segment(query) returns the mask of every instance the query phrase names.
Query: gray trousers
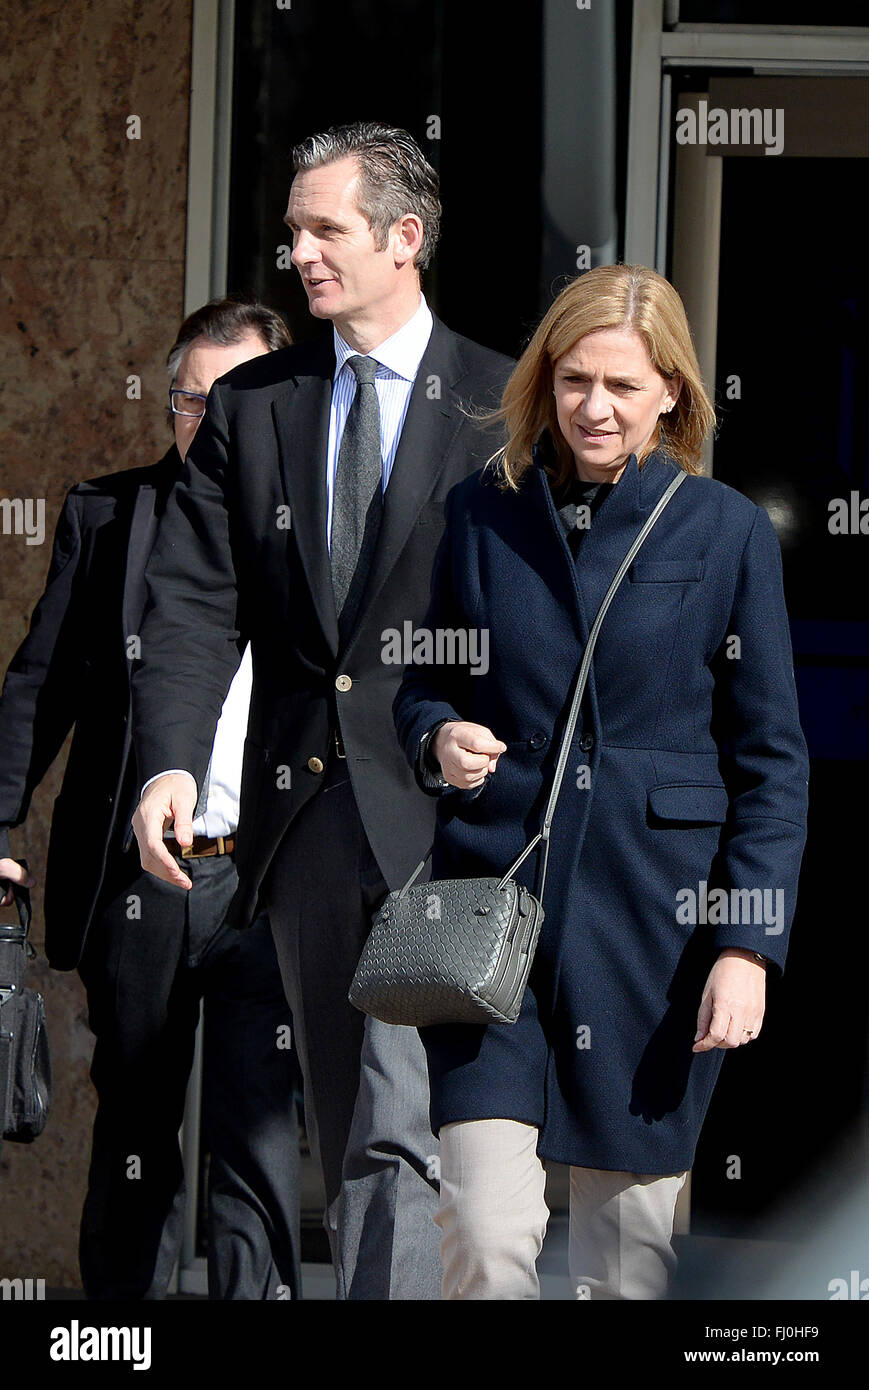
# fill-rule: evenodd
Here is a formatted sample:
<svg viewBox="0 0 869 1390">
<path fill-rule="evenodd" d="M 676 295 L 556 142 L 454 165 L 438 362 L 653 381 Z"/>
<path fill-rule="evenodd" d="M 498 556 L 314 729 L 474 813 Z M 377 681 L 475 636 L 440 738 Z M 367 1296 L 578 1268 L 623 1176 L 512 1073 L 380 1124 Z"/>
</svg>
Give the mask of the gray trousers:
<svg viewBox="0 0 869 1390">
<path fill-rule="evenodd" d="M 265 891 L 284 986 L 294 1019 L 296 1048 L 304 1079 L 305 1113 L 311 1149 L 321 1168 L 326 1191 L 325 1224 L 330 1241 L 339 1299 L 440 1299 L 441 1283 L 438 1231 L 434 1221 L 438 1207 L 438 1144 L 430 1128 L 426 1058 L 417 1031 L 369 1019 L 351 1006 L 346 996 L 375 910 L 388 891 L 361 824 L 345 762 L 333 756 L 324 775 L 324 786 L 293 821 L 273 861 Z"/>
<path fill-rule="evenodd" d="M 437 1221 L 443 1233 L 444 1299 L 527 1300 L 541 1297 L 535 1263 L 541 1251 L 549 1214 L 545 1198 L 545 1170 L 537 1151 L 538 1128 L 505 1118 L 447 1124 L 441 1128 L 441 1203 Z M 671 1246 L 676 1201 L 687 1174 L 651 1175 L 570 1167 L 569 1271 L 577 1300 L 650 1300 L 663 1298 L 677 1261 Z"/>
</svg>

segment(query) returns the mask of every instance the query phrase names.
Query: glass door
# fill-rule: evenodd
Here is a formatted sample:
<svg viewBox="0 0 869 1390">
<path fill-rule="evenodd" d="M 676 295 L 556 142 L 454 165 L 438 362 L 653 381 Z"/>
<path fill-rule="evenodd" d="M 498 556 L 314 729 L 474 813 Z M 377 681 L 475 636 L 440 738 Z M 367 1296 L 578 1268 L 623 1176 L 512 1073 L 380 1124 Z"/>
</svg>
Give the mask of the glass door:
<svg viewBox="0 0 869 1390">
<path fill-rule="evenodd" d="M 692 1233 L 747 1233 L 781 1193 L 802 1184 L 860 1117 L 865 1104 L 869 948 L 865 926 L 862 856 L 868 830 L 864 784 L 869 770 L 869 280 L 863 220 L 869 186 L 869 77 L 843 76 L 735 76 L 685 67 L 669 74 L 666 270 L 685 299 L 707 383 L 713 385 L 720 429 L 706 460 L 710 473 L 767 508 L 781 542 L 801 715 L 811 754 L 810 827 L 785 987 L 771 990 L 769 1023 L 756 1047 L 727 1059 L 701 1140 L 692 1179 Z"/>
</svg>

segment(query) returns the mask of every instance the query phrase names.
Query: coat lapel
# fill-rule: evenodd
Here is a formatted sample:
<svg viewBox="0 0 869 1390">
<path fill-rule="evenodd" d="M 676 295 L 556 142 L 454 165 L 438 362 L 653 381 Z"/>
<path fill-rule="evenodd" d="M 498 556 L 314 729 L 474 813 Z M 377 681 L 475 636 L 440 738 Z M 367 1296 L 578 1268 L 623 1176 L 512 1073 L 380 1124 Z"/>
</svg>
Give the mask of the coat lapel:
<svg viewBox="0 0 869 1390">
<path fill-rule="evenodd" d="M 592 623 L 619 566 L 630 546 L 673 475 L 674 465 L 667 463 L 659 454 L 652 454 L 646 460 L 641 470 L 638 466 L 636 456 L 632 455 L 619 481 L 603 502 L 581 544 L 575 569 L 582 603 L 588 623 Z M 654 531 L 646 543 L 651 547 L 655 542 Z"/>
<path fill-rule="evenodd" d="M 566 569 L 573 577 L 582 634 L 585 638 L 610 584 L 624 556 L 641 527 L 673 476 L 674 465 L 654 452 L 639 469 L 636 456 L 632 454 L 619 481 L 602 503 L 587 534 L 582 540 L 577 561 L 573 559 L 556 510 L 544 465 L 546 454 L 542 451 L 536 457 L 538 504 L 547 515 L 559 538 L 559 549 Z"/>
<path fill-rule="evenodd" d="M 545 468 L 545 453 L 535 446 L 535 463 L 532 496 L 542 524 L 546 529 L 548 536 L 555 532 L 555 550 L 547 542 L 546 551 L 552 554 L 553 576 L 552 580 L 554 592 L 562 595 L 569 606 L 580 638 L 583 644 L 587 638 L 588 627 L 577 581 L 575 562 L 569 548 L 564 530 L 553 499 L 549 477 Z"/>
<path fill-rule="evenodd" d="M 650 455 L 642 469 L 638 468 L 636 456 L 632 455 L 619 481 L 602 503 L 581 543 L 576 562 L 571 553 L 554 502 L 544 464 L 548 455 L 544 448 L 535 453 L 536 506 L 557 534 L 558 549 L 554 575 L 558 593 L 567 597 L 575 618 L 583 650 L 595 617 L 620 564 L 646 518 L 672 478 L 674 466 L 657 454 Z M 588 697 L 592 710 L 597 712 L 593 662 L 588 681 Z"/>
<path fill-rule="evenodd" d="M 289 379 L 281 393 L 271 405 L 284 489 L 291 509 L 293 537 L 298 548 L 322 631 L 333 654 L 337 654 L 339 641 L 326 531 L 327 507 L 326 471 L 331 397 L 335 362 L 331 336 L 313 345 L 310 369 Z"/>
</svg>

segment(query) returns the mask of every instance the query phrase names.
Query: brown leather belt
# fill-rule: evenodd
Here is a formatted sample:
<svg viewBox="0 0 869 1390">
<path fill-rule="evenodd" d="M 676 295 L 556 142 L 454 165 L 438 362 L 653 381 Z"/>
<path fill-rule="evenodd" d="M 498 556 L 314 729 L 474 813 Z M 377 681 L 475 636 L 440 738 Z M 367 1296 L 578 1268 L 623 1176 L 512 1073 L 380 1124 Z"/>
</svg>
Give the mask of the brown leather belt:
<svg viewBox="0 0 869 1390">
<path fill-rule="evenodd" d="M 188 847 L 179 847 L 174 839 L 168 839 L 164 841 L 172 853 L 179 853 L 183 859 L 210 857 L 226 854 L 230 855 L 234 854 L 236 843 L 235 836 L 208 837 L 198 835 L 194 837 L 192 845 Z"/>
</svg>

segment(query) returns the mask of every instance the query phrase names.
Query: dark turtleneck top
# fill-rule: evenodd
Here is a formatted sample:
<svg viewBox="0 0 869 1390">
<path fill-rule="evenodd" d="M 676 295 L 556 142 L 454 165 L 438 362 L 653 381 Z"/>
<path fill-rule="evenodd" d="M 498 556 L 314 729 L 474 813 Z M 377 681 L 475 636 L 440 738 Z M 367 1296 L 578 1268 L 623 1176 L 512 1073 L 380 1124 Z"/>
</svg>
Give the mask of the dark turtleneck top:
<svg viewBox="0 0 869 1390">
<path fill-rule="evenodd" d="M 585 482 L 574 475 L 563 488 L 553 491 L 553 500 L 566 534 L 567 541 L 572 555 L 576 560 L 582 538 L 599 508 L 615 484 L 602 482 Z"/>
</svg>

